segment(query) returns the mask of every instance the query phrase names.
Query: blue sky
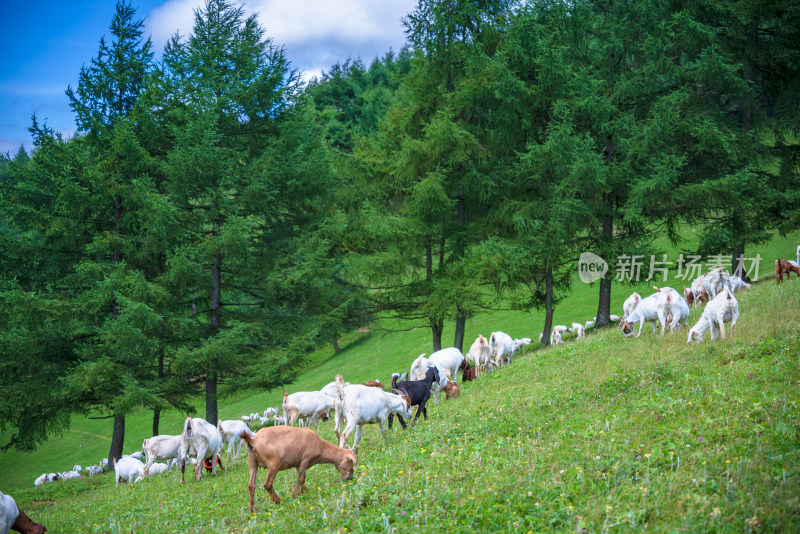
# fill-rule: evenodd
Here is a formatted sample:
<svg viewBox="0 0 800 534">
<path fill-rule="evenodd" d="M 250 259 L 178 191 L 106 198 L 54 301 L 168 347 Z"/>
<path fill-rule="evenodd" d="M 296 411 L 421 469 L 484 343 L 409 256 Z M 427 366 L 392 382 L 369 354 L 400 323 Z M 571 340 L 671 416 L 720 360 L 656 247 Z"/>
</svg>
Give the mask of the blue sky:
<svg viewBox="0 0 800 534">
<path fill-rule="evenodd" d="M 33 114 L 66 137 L 73 136 L 75 125 L 65 92 L 68 85 L 76 86 L 80 68 L 97 55 L 100 37 L 110 39 L 109 26 L 117 5 L 114 0 L 69 2 L 45 0 L 26 4 L 19 2 L 3 2 L 0 12 L 0 152 L 14 154 L 21 144 L 28 150 L 33 146 L 28 129 Z M 293 66 L 302 70 L 308 78 L 349 57 L 359 57 L 368 65 L 374 57 L 381 56 L 390 49 L 399 50 L 406 41 L 400 19 L 415 7 L 416 0 L 249 0 L 244 2 L 246 13 L 257 13 L 263 27 L 276 44 L 283 45 Z M 145 33 L 151 37 L 158 57 L 168 38 L 178 30 L 182 36 L 191 32 L 194 9 L 205 4 L 203 0 L 132 0 L 138 16 L 145 19 Z"/>
</svg>

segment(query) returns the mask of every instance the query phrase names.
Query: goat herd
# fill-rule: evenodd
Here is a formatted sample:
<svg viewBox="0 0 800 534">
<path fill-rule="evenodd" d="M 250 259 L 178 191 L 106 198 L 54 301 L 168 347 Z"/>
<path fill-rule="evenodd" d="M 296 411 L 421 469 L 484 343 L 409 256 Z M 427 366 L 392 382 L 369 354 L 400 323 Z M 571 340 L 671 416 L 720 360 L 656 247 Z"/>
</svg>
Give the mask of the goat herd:
<svg viewBox="0 0 800 534">
<path fill-rule="evenodd" d="M 268 470 L 265 488 L 274 502 L 281 503 L 272 482 L 279 471 L 296 467 L 295 498 L 305 487 L 305 471 L 313 465 L 328 463 L 335 465 L 344 480 L 351 478 L 355 469 L 363 424 L 377 424 L 384 442 L 386 422 L 391 430 L 394 415 L 405 429 L 407 419 L 427 418 L 426 404 L 432 396 L 437 403 L 440 390 L 450 399 L 460 395 L 460 387 L 456 381 L 458 371 L 462 369 L 462 380 L 471 380 L 512 362 L 515 352 L 531 342 L 530 338 L 512 339 L 508 334 L 497 331 L 486 338 L 479 335 L 465 356 L 455 347 L 440 350 L 427 357 L 424 353 L 415 359 L 407 373 L 392 375 L 391 392 L 384 392 L 385 386 L 376 380 L 357 385 L 345 382 L 341 375 L 318 391 L 284 393 L 281 416 L 276 408 L 268 408 L 263 415 L 253 413 L 238 420 L 221 421 L 215 426 L 200 418 L 186 418 L 181 435 L 161 435 L 143 440 L 142 451 L 124 456 L 113 463 L 116 485 L 120 481 L 137 482 L 148 476 L 167 471 L 180 463 L 183 484 L 186 462 L 193 466 L 195 479 L 199 481 L 204 467 L 214 475 L 225 443 L 229 461 L 237 461 L 243 442 L 248 446 L 250 509 L 255 512 L 255 483 L 258 466 Z M 687 343 L 702 341 L 705 332 L 710 329 L 712 340 L 725 337 L 725 323 L 730 323 L 733 332 L 739 316 L 739 306 L 733 292 L 750 287 L 743 279 L 718 268 L 696 278 L 682 295 L 670 287 L 655 287 L 656 293 L 644 298 L 635 292 L 623 303 L 623 317 L 611 315 L 626 337 L 633 335 L 635 325 L 639 322 L 637 337 L 641 334 L 645 322 L 652 322 L 654 333 L 659 322 L 662 334 L 686 326 L 692 304 L 707 303 L 698 322 L 688 330 Z M 0 493 L 0 532 L 5 532 L 3 520 L 21 532 L 44 532 L 44 527 L 30 521 L 13 503 L 13 499 Z M 571 328 L 561 325 L 553 327 L 549 340 L 554 346 L 563 343 L 563 333 L 574 332 L 577 339 L 584 338 L 586 329 L 594 326 L 594 319 L 583 323 L 572 323 Z M 310 427 L 328 419 L 333 409 L 338 446 L 324 440 Z M 776 259 L 776 283 L 793 271 L 800 277 L 800 250 L 796 261 Z M 76 466 L 69 472 L 43 474 L 37 478 L 33 485 L 81 477 L 81 466 Z M 101 473 L 109 467 L 106 459 L 83 471 L 90 476 Z M 354 430 L 352 449 L 346 442 Z M 263 427 L 254 434 L 251 424 Z M 412 414 L 412 406 L 417 406 L 416 416 Z"/>
</svg>

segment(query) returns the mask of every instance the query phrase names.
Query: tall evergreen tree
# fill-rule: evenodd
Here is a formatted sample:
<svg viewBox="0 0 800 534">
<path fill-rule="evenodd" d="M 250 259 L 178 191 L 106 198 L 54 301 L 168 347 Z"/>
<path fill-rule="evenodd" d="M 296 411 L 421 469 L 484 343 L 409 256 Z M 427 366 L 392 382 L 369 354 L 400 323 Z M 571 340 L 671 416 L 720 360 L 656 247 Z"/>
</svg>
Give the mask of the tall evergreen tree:
<svg viewBox="0 0 800 534">
<path fill-rule="evenodd" d="M 191 310 L 195 333 L 184 343 L 177 357 L 192 382 L 205 386 L 206 420 L 217 423 L 219 398 L 233 390 L 258 384 L 267 388 L 284 382 L 301 359 L 296 354 L 308 345 L 298 325 L 303 322 L 292 294 L 286 290 L 284 274 L 280 270 L 299 234 L 313 221 L 318 207 L 317 196 L 326 189 L 327 161 L 298 97 L 299 80 L 283 53 L 265 34 L 257 19 L 224 0 L 209 0 L 203 9 L 196 11 L 193 33 L 185 40 L 175 35 L 164 52 L 164 79 L 173 143 L 166 160 L 166 187 L 174 206 L 179 210 L 183 234 L 171 255 L 166 279 Z"/>
</svg>

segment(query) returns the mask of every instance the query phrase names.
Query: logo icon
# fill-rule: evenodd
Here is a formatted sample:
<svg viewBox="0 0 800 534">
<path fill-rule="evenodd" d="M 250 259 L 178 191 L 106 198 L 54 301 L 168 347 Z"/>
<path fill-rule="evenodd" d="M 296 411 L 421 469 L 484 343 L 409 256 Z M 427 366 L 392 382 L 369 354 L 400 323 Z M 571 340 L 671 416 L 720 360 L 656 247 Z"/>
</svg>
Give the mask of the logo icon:
<svg viewBox="0 0 800 534">
<path fill-rule="evenodd" d="M 585 283 L 591 283 L 604 277 L 608 270 L 608 264 L 599 256 L 590 252 L 585 252 L 580 255 L 578 266 L 580 280 Z"/>
</svg>

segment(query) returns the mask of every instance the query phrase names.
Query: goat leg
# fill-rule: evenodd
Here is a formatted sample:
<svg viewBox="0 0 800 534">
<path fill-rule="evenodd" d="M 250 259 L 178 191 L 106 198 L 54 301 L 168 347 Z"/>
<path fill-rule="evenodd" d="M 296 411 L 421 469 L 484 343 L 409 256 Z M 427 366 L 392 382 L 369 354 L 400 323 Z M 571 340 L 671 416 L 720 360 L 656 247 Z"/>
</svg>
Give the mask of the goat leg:
<svg viewBox="0 0 800 534">
<path fill-rule="evenodd" d="M 306 489 L 305 486 L 305 481 L 306 475 L 305 470 L 306 466 L 302 464 L 297 467 L 297 479 L 293 494 L 293 497 L 297 498 L 299 494 Z"/>
<path fill-rule="evenodd" d="M 273 485 L 274 480 L 278 472 L 278 467 L 272 469 L 268 467 L 268 475 L 264 485 L 264 487 L 270 495 L 272 500 L 277 504 L 282 503 L 278 495 L 275 491 Z"/>
</svg>

